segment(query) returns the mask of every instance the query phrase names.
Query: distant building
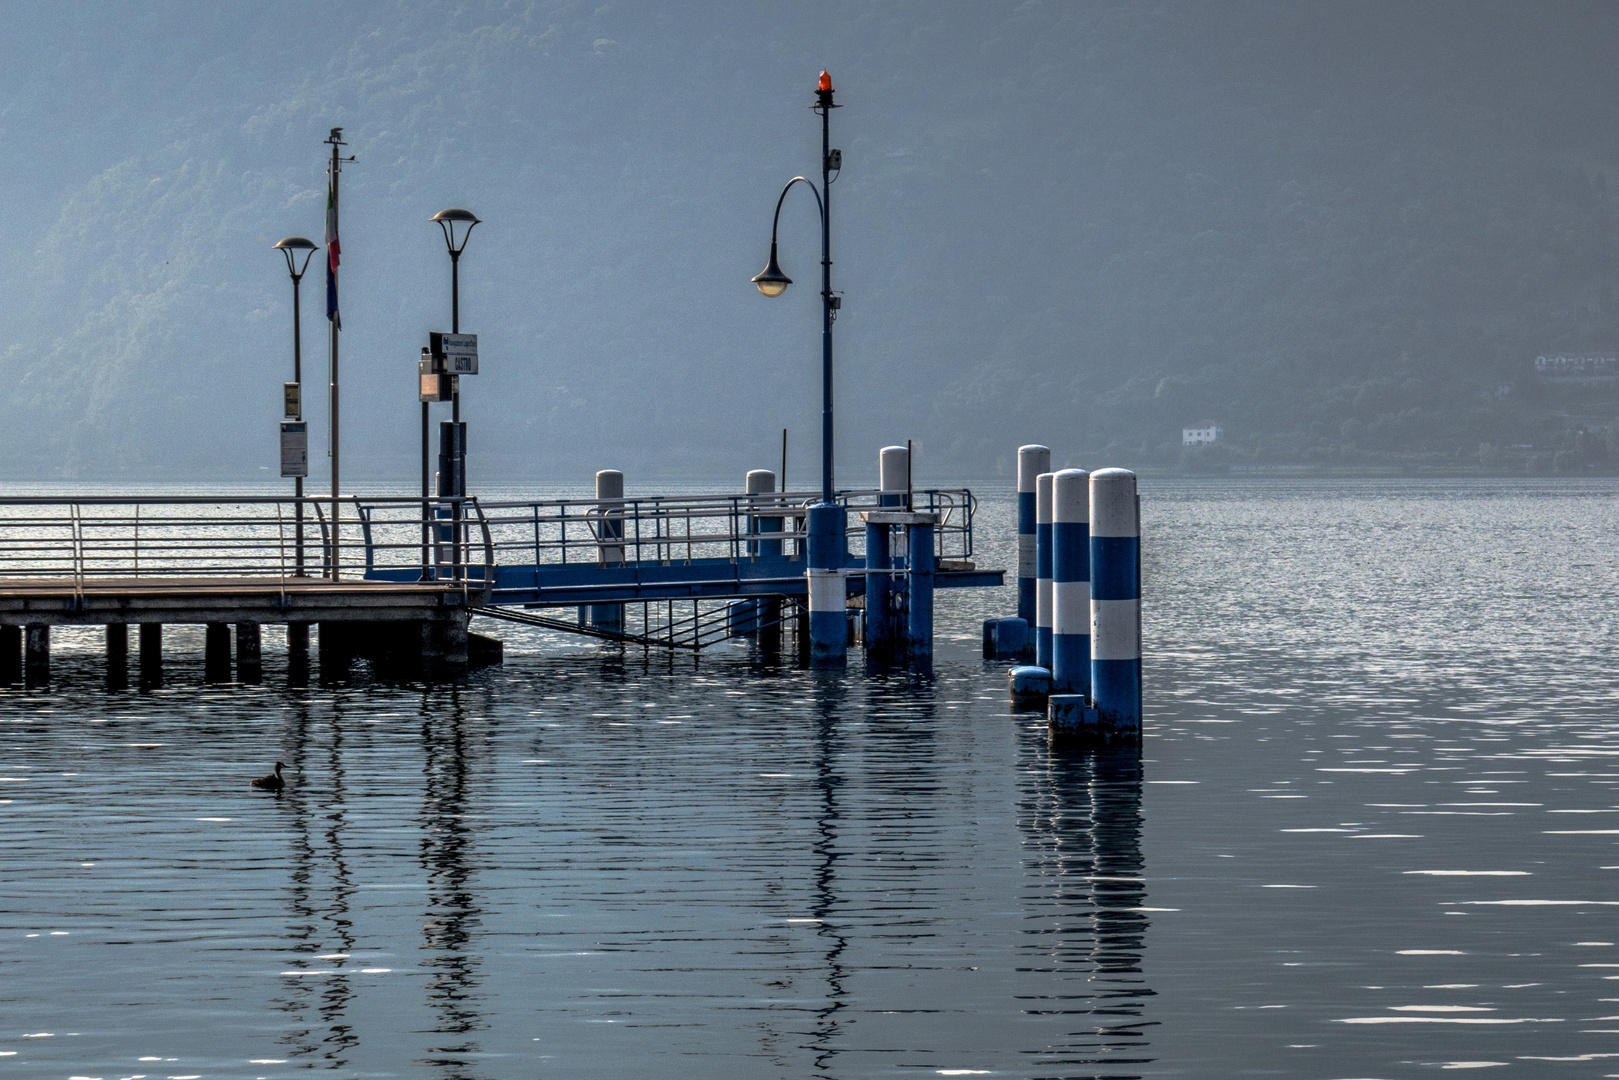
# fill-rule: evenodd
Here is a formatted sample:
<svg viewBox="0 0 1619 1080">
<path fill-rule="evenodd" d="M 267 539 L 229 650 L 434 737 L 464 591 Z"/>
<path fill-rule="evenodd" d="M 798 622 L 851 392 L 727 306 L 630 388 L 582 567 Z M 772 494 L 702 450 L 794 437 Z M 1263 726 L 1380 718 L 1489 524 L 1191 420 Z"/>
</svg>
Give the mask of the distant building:
<svg viewBox="0 0 1619 1080">
<path fill-rule="evenodd" d="M 1541 355 L 1534 359 L 1535 374 L 1540 381 L 1581 384 L 1608 383 L 1619 381 L 1619 357 L 1611 355 Z"/>
<path fill-rule="evenodd" d="M 1194 446 L 1215 443 L 1223 434 L 1223 428 L 1210 423 L 1204 426 L 1183 428 L 1182 437 L 1182 446 Z"/>
</svg>

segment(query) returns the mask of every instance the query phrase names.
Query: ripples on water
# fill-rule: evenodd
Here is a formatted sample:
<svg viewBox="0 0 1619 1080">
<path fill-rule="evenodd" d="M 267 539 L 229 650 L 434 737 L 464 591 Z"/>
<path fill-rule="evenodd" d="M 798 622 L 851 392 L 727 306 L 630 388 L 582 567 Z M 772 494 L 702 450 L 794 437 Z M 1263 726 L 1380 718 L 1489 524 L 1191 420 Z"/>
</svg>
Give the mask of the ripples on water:
<svg viewBox="0 0 1619 1080">
<path fill-rule="evenodd" d="M 1149 731 L 1144 759 L 1051 754 L 1036 716 L 1007 712 L 1003 668 L 975 658 L 976 620 L 1012 604 L 991 592 L 941 597 L 941 655 L 933 678 L 807 672 L 761 664 L 741 646 L 673 661 L 507 630 L 508 664 L 452 689 L 355 685 L 286 692 L 271 658 L 267 687 L 201 689 L 201 634 L 171 633 L 168 689 L 112 695 L 99 689 L 100 633 L 58 633 L 55 694 L 0 693 L 0 1072 L 21 1076 L 270 1077 L 320 1067 L 355 1076 L 886 1076 L 893 1075 L 1406 1077 L 1474 1067 L 1525 1076 L 1619 1075 L 1619 758 L 1611 654 L 1618 484 L 1146 485 Z M 985 511 L 980 562 L 1010 566 L 1009 500 Z M 280 798 L 245 787 L 280 756 L 294 781 Z"/>
</svg>

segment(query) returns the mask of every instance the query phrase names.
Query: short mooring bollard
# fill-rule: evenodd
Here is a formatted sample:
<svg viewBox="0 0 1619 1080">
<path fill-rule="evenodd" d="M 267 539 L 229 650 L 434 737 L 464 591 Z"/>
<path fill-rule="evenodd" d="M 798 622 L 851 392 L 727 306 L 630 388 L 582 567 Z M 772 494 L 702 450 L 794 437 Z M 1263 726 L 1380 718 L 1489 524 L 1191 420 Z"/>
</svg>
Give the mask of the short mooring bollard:
<svg viewBox="0 0 1619 1080">
<path fill-rule="evenodd" d="M 1022 665 L 1011 668 L 1008 673 L 1009 691 L 1013 706 L 1020 709 L 1045 707 L 1050 690 L 1050 673 L 1048 669 L 1034 665 Z"/>
<path fill-rule="evenodd" d="M 807 585 L 811 659 L 826 661 L 846 658 L 848 629 L 847 621 L 845 509 L 836 503 L 818 503 L 807 508 Z"/>
<path fill-rule="evenodd" d="M 1101 469 L 1091 475 L 1090 498 L 1091 559 L 1092 697 L 1098 712 L 1102 738 L 1109 742 L 1132 742 L 1140 739 L 1142 704 L 1140 625 L 1140 536 L 1136 476 L 1126 469 Z"/>
<path fill-rule="evenodd" d="M 1036 604 L 1035 633 L 1035 665 L 1049 669 L 1052 665 L 1052 485 L 1053 473 L 1045 472 L 1036 477 Z"/>
<path fill-rule="evenodd" d="M 1037 443 L 1019 447 L 1017 470 L 1017 577 L 1018 581 L 1017 616 L 1033 627 L 1035 622 L 1036 588 L 1035 544 L 1036 522 L 1036 477 L 1050 470 L 1050 449 Z"/>
<path fill-rule="evenodd" d="M 1052 682 L 1054 694 L 1088 695 L 1091 690 L 1091 607 L 1090 584 L 1089 474 L 1081 469 L 1064 469 L 1053 475 L 1052 573 L 1053 607 Z"/>
<path fill-rule="evenodd" d="M 1055 741 L 1090 744 L 1100 743 L 1097 719 L 1097 710 L 1088 704 L 1085 695 L 1053 693 L 1048 700 L 1048 725 L 1051 738 Z"/>
<path fill-rule="evenodd" d="M 987 620 L 985 625 L 986 643 L 986 657 L 1005 660 L 1022 658 L 1028 650 L 1030 627 L 1023 619 L 1015 617 Z"/>
</svg>

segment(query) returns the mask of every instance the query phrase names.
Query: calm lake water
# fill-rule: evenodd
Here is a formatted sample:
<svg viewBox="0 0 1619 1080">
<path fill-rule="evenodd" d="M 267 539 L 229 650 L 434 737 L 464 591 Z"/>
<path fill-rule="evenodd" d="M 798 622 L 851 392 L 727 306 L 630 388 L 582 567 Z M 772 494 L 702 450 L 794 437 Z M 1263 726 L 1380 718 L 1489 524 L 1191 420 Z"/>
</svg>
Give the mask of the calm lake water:
<svg viewBox="0 0 1619 1080">
<path fill-rule="evenodd" d="M 814 672 L 764 663 L 740 643 L 672 660 L 500 626 L 508 662 L 457 687 L 355 685 L 288 691 L 273 651 L 264 687 L 201 688 L 201 628 L 170 633 L 166 688 L 114 694 L 102 690 L 99 631 L 57 634 L 54 693 L 0 693 L 0 1077 L 287 1077 L 318 1068 L 343 1077 L 1206 1077 L 1409 1078 L 1463 1069 L 1520 1077 L 1619 1076 L 1619 679 L 1613 664 L 1619 570 L 1619 483 L 1145 483 L 1147 731 L 1140 757 L 1053 754 L 1038 716 L 1008 712 L 1003 667 L 977 657 L 978 620 L 1012 609 L 1011 589 L 940 595 L 940 654 L 931 678 Z M 979 563 L 1011 567 L 1011 495 L 983 491 Z M 279 756 L 293 771 L 279 798 L 246 787 Z"/>
</svg>

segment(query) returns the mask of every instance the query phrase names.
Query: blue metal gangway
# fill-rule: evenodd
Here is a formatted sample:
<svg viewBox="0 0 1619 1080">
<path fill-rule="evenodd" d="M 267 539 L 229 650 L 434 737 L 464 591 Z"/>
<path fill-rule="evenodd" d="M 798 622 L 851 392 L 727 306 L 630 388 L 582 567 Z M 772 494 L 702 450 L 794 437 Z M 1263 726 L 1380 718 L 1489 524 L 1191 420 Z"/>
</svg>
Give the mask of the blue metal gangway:
<svg viewBox="0 0 1619 1080">
<path fill-rule="evenodd" d="M 445 514 L 424 537 L 421 511 L 402 500 L 356 501 L 363 533 L 366 578 L 386 581 L 465 580 L 480 591 L 479 606 L 537 608 L 682 600 L 715 600 L 760 597 L 805 597 L 806 508 L 820 497 L 814 491 L 762 494 L 676 495 L 601 500 L 592 498 L 522 501 L 465 499 L 454 523 Z M 985 587 L 1002 584 L 1002 570 L 978 570 L 973 561 L 973 519 L 977 503 L 968 489 L 924 489 L 912 494 L 912 509 L 938 516 L 935 532 L 936 588 Z M 848 595 L 863 595 L 866 577 L 862 512 L 887 509 L 878 490 L 853 490 L 836 496 L 849 513 L 845 565 Z"/>
</svg>

